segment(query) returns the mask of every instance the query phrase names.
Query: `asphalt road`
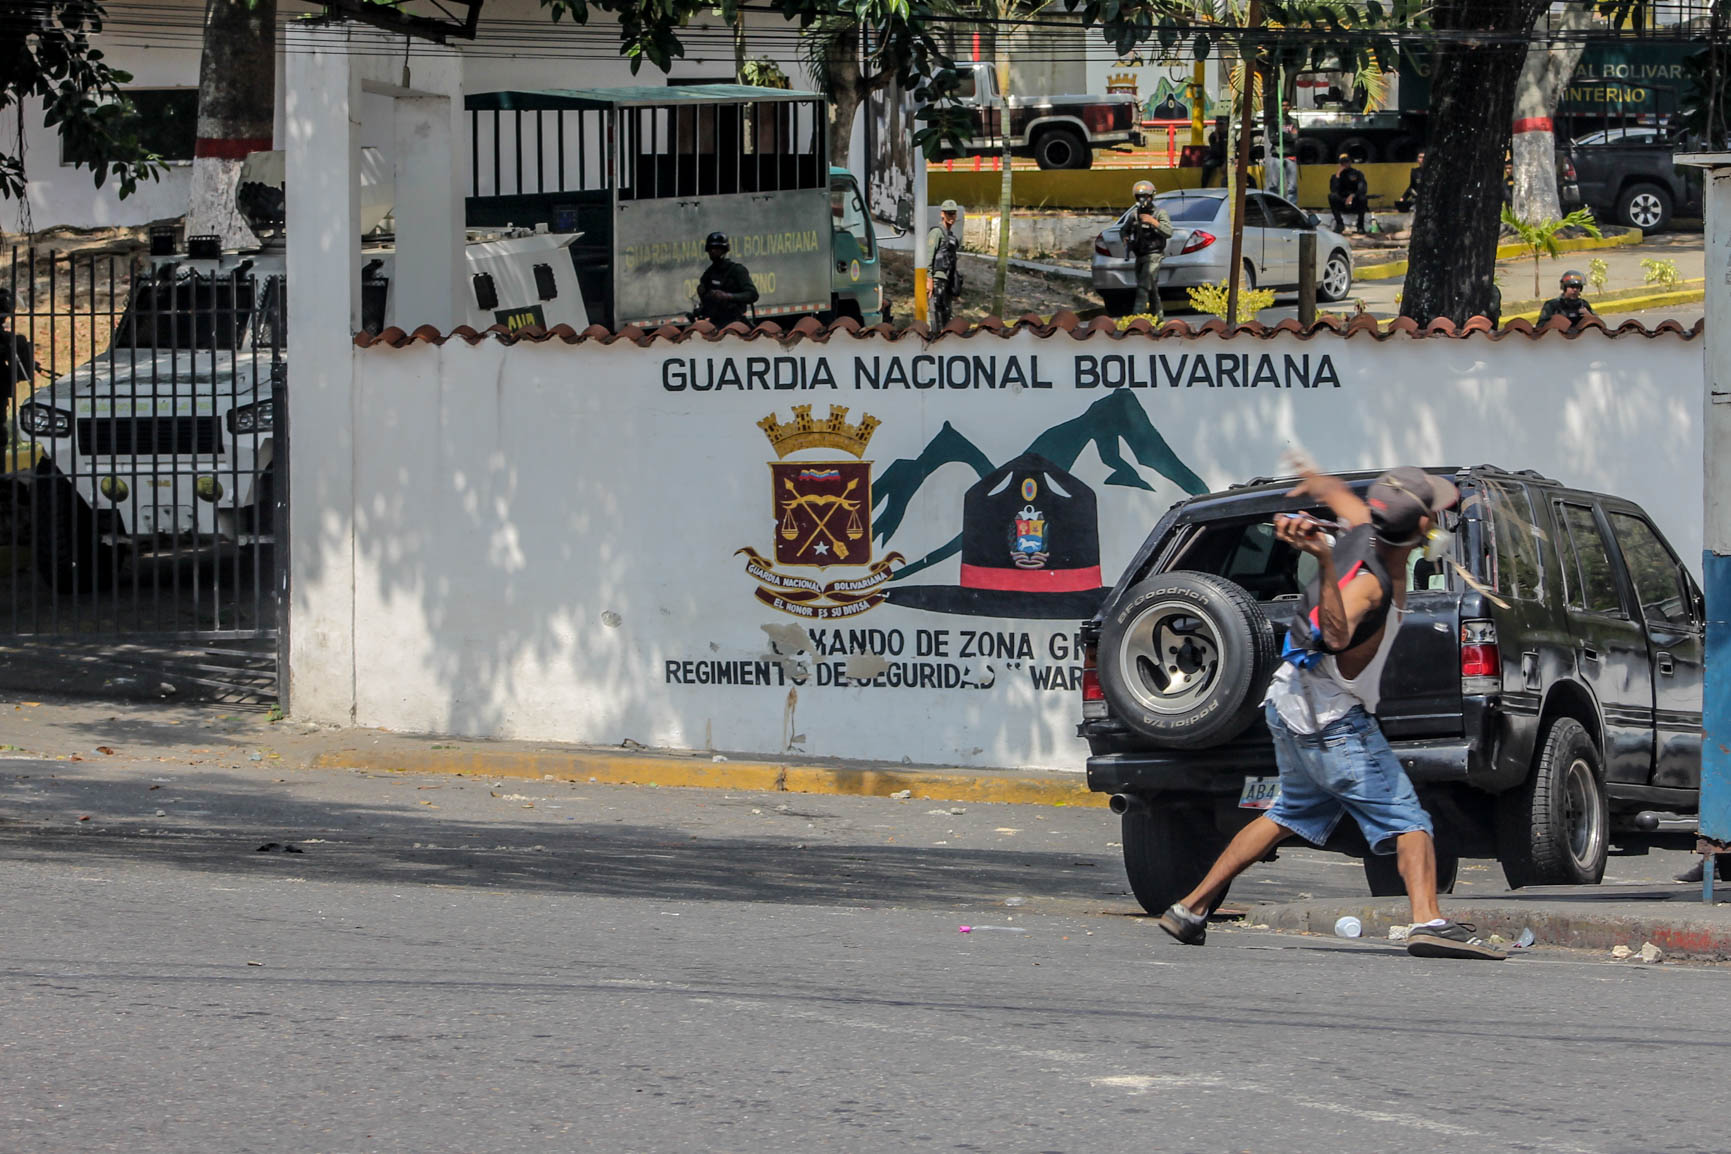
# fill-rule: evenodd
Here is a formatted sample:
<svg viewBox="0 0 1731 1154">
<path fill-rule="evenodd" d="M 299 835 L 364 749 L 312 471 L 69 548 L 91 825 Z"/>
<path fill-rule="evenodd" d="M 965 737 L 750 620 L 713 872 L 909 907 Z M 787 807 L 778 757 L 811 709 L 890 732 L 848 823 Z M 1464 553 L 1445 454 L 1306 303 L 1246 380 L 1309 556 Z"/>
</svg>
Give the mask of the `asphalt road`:
<svg viewBox="0 0 1731 1154">
<path fill-rule="evenodd" d="M 85 762 L 0 761 L 0 1006 L 0 1151 L 898 1151 L 1342 1151 L 1373 1150 L 1722 1151 L 1724 1066 L 1731 1047 L 1731 968 L 1631 965 L 1542 948 L 1502 964 L 1414 960 L 1387 943 L 1308 939 L 1216 927 L 1204 950 L 1168 942 L 1127 898 L 1110 816 L 1085 810 L 355 774 L 198 769 L 89 753 Z M 1262 869 L 1235 898 L 1360 893 L 1357 866 L 1300 851 Z M 1676 864 L 1658 856 L 1615 860 L 1630 878 Z"/>
</svg>

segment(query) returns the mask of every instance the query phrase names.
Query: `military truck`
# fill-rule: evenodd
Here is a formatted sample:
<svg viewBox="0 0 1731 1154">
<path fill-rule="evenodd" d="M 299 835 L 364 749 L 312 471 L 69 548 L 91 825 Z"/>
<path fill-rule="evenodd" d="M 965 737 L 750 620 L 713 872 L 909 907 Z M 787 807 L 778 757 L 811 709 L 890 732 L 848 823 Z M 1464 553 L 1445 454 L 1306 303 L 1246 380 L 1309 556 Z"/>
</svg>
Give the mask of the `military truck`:
<svg viewBox="0 0 1731 1154">
<path fill-rule="evenodd" d="M 470 119 L 471 175 L 465 215 L 470 227 L 538 226 L 578 236 L 572 247 L 586 320 L 611 329 L 685 321 L 696 311 L 696 283 L 708 261 L 703 244 L 712 231 L 729 235 L 733 258 L 746 265 L 760 294 L 755 319 L 851 318 L 870 325 L 885 319 L 877 241 L 858 183 L 847 170 L 829 165 L 826 103 L 819 93 L 725 84 L 474 93 L 464 99 Z"/>
<path fill-rule="evenodd" d="M 996 68 L 988 62 L 961 64 L 962 81 L 953 101 L 969 111 L 972 131 L 961 143 L 944 147 L 946 155 L 1000 155 L 1007 135 L 1012 155 L 1033 158 L 1041 169 L 1090 169 L 1095 149 L 1143 144 L 1139 106 L 1131 95 L 1003 95 L 999 89 Z"/>
</svg>

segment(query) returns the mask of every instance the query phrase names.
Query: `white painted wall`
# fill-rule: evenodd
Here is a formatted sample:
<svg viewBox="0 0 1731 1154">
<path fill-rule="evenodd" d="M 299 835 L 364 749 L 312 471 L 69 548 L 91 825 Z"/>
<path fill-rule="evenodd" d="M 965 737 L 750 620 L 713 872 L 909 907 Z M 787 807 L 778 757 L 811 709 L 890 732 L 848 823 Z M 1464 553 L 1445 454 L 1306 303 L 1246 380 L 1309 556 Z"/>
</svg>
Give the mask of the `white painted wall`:
<svg viewBox="0 0 1731 1154">
<path fill-rule="evenodd" d="M 944 639 L 948 654 L 917 659 L 990 688 L 923 689 L 823 684 L 835 667 L 803 683 L 722 686 L 669 684 L 669 664 L 769 660 L 781 644 L 785 671 L 815 668 L 821 658 L 793 653 L 807 623 L 758 601 L 742 547 L 772 558 L 777 526 L 768 466 L 778 458 L 757 422 L 809 403 L 821 420 L 832 403 L 880 420 L 864 456 L 881 500 L 894 462 L 915 458 L 949 427 L 999 466 L 1044 434 L 1104 403 L 1116 430 L 1147 421 L 1210 488 L 1277 471 L 1283 450 L 1305 448 L 1330 470 L 1492 462 L 1631 497 L 1649 510 L 1686 559 L 1701 547 L 1701 342 L 1681 339 L 1347 339 L 1124 340 L 949 337 L 932 346 L 836 336 L 828 344 L 695 340 L 676 346 L 463 343 L 354 351 L 353 397 L 326 414 L 296 381 L 294 631 L 352 629 L 322 656 L 298 647 L 290 667 L 293 711 L 310 719 L 440 733 L 745 751 L 772 756 L 787 751 L 932 763 L 1080 768 L 1076 693 L 1034 688 L 1032 668 L 1074 665 L 1065 648 L 1075 620 L 974 618 L 885 603 L 831 626 L 899 635 L 910 663 L 920 640 Z M 1308 359 L 1313 378 L 1326 365 L 1340 383 L 1317 388 L 1085 388 L 1087 358 L 1133 356 L 1144 381 L 1152 354 L 1187 381 L 1199 356 L 1215 371 L 1223 354 Z M 1098 446 L 1083 448 L 1070 471 L 1097 494 L 1100 556 L 1109 583 L 1180 489 L 1115 444 L 1147 490 L 1111 483 Z M 872 557 L 921 558 L 956 535 L 973 469 L 953 463 L 935 471 Z M 1047 386 L 1011 389 L 856 388 L 856 358 L 927 378 L 937 358 L 994 358 L 1001 373 L 1010 359 Z M 837 385 L 806 390 L 670 389 L 686 377 L 748 367 L 749 356 L 809 379 L 823 361 Z M 966 633 L 1027 634 L 1032 658 L 962 657 Z M 960 563 L 952 556 L 905 583 L 957 585 Z M 866 573 L 858 565 L 778 570 L 824 581 Z M 318 450 L 323 434 L 353 423 L 354 451 Z M 817 462 L 855 459 L 832 448 L 789 457 Z M 1053 533 L 1082 531 L 1054 518 Z"/>
</svg>

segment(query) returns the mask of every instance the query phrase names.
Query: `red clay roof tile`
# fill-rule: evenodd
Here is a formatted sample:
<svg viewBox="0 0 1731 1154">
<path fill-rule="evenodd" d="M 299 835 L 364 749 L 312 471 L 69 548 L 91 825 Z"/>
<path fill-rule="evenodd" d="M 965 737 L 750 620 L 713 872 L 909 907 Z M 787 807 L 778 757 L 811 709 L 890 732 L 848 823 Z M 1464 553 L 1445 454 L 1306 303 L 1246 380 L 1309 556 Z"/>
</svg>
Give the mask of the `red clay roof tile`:
<svg viewBox="0 0 1731 1154">
<path fill-rule="evenodd" d="M 593 323 L 579 332 L 562 323 L 548 331 L 535 324 L 514 333 L 499 324 L 482 331 L 460 324 L 443 335 L 432 325 L 421 325 L 409 333 L 394 325 L 375 335 L 362 332 L 353 337 L 355 347 L 389 346 L 397 349 L 418 342 L 439 345 L 457 337 L 474 346 L 484 340 L 543 342 L 556 339 L 566 344 L 629 342 L 647 347 L 657 342 L 682 343 L 697 339 L 716 341 L 725 335 L 790 344 L 806 339 L 823 343 L 842 335 L 857 340 L 928 341 L 949 336 L 1011 336 L 1027 331 L 1043 339 L 1062 334 L 1085 340 L 1102 333 L 1109 340 L 1223 338 L 1267 339 L 1291 336 L 1307 341 L 1322 332 L 1351 337 L 1363 334 L 1380 341 L 1403 335 L 1412 339 L 1462 339 L 1481 335 L 1493 341 L 1519 336 L 1537 340 L 1553 333 L 1574 341 L 1592 332 L 1606 338 L 1675 336 L 1693 340 L 1704 334 L 1704 319 L 1687 326 L 1676 320 L 1664 320 L 1650 328 L 1631 318 L 1612 328 L 1598 317 L 1589 317 L 1573 328 L 1557 316 L 1541 328 L 1524 319 L 1513 319 L 1494 329 L 1485 317 L 1472 317 L 1460 326 L 1443 317 L 1424 325 L 1403 317 L 1381 322 L 1367 313 L 1348 318 L 1325 315 L 1307 329 L 1290 317 L 1268 327 L 1256 321 L 1230 328 L 1221 318 L 1210 318 L 1197 326 L 1183 319 L 1168 319 L 1157 327 L 1145 318 L 1137 318 L 1121 331 L 1115 319 L 1098 315 L 1086 321 L 1066 309 L 1046 320 L 1031 313 L 1008 322 L 991 316 L 971 328 L 955 319 L 934 338 L 926 324 L 916 321 L 899 328 L 884 322 L 868 327 L 849 317 L 826 324 L 807 316 L 786 329 L 774 321 L 736 322 L 719 329 L 707 320 L 685 325 L 666 323 L 652 329 L 630 324 L 614 332 Z"/>
</svg>

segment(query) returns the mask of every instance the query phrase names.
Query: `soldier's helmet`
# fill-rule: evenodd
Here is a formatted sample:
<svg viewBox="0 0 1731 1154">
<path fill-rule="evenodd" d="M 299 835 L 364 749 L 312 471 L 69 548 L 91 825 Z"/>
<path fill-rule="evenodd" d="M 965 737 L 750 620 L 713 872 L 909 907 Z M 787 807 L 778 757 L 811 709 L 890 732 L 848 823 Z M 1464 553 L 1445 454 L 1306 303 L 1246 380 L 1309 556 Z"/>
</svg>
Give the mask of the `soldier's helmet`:
<svg viewBox="0 0 1731 1154">
<path fill-rule="evenodd" d="M 1579 271 L 1569 270 L 1564 272 L 1560 280 L 1560 286 L 1565 289 L 1572 287 L 1584 289 L 1585 285 L 1585 279 Z"/>
<path fill-rule="evenodd" d="M 729 251 L 731 246 L 727 235 L 720 231 L 714 231 L 707 236 L 704 249 L 709 250 L 719 247 L 724 251 Z"/>
<path fill-rule="evenodd" d="M 1133 195 L 1136 200 L 1152 199 L 1155 194 L 1155 186 L 1151 181 L 1142 180 L 1135 183 L 1133 187 Z"/>
</svg>

